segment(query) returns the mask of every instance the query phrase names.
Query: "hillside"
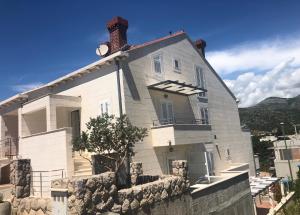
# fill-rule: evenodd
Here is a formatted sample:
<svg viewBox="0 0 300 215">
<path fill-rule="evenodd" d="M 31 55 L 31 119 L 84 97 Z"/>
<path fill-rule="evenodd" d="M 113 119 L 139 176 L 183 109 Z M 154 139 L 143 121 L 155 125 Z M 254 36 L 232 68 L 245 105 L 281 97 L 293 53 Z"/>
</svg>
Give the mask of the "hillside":
<svg viewBox="0 0 300 215">
<path fill-rule="evenodd" d="M 272 132 L 272 130 L 280 128 L 280 122 L 286 122 L 286 133 L 290 134 L 294 134 L 294 127 L 289 123 L 300 124 L 300 95 L 293 98 L 288 98 L 270 97 L 262 101 L 256 105 L 251 107 L 245 108 L 239 108 L 240 117 L 242 125 L 246 125 L 249 128 L 254 132 L 258 132 L 263 131 L 268 132 Z"/>
</svg>

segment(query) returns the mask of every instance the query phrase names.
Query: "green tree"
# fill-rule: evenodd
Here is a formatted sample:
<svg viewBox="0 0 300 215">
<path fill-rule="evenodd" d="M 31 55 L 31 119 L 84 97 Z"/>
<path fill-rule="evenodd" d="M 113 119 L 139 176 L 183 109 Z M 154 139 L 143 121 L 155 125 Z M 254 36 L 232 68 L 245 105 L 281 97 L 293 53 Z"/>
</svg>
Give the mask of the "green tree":
<svg viewBox="0 0 300 215">
<path fill-rule="evenodd" d="M 131 158 L 134 154 L 133 148 L 135 145 L 135 143 L 142 141 L 145 136 L 147 136 L 147 128 L 140 128 L 132 125 L 128 117 L 125 115 L 118 117 L 111 115 L 105 114 L 92 119 L 86 124 L 87 130 L 82 132 L 80 136 L 73 141 L 73 151 L 78 151 L 80 155 L 84 157 L 81 153 L 87 151 L 92 153 L 99 154 L 104 157 L 111 160 L 115 163 L 115 168 L 111 169 L 108 165 L 107 168 L 109 170 L 118 172 L 120 167 L 124 164 L 126 158 Z M 113 152 L 114 156 L 110 156 Z"/>
</svg>

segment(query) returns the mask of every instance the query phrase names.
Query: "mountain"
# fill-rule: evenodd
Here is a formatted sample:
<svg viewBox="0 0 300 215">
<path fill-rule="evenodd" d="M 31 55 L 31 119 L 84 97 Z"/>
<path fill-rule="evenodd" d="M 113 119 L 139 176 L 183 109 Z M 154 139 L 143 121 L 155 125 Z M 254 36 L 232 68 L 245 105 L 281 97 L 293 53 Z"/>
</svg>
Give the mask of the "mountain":
<svg viewBox="0 0 300 215">
<path fill-rule="evenodd" d="M 294 134 L 294 127 L 290 124 L 300 124 L 300 95 L 293 98 L 288 98 L 270 97 L 265 99 L 259 103 L 254 106 L 245 108 L 239 108 L 240 117 L 242 125 L 245 125 L 252 130 L 251 131 L 255 133 L 266 132 L 271 132 L 277 129 L 280 132 L 280 123 L 283 122 L 285 123 L 285 130 L 287 134 Z M 298 130 L 300 129 L 299 125 Z"/>
</svg>

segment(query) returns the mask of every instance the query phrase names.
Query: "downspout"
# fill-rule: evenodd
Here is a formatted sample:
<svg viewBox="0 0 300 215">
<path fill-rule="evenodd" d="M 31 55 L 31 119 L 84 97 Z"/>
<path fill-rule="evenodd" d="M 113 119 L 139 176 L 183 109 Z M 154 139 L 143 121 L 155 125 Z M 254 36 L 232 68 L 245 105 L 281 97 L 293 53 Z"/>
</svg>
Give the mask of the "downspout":
<svg viewBox="0 0 300 215">
<path fill-rule="evenodd" d="M 120 118 L 123 114 L 122 100 L 121 91 L 120 71 L 120 64 L 119 59 L 115 59 L 115 63 L 117 67 L 117 82 L 118 94 L 119 112 L 119 116 Z M 126 167 L 127 181 L 127 185 L 129 188 L 131 184 L 130 169 L 130 164 L 129 149 L 129 145 L 127 145 L 126 148 Z"/>
<path fill-rule="evenodd" d="M 119 112 L 119 116 L 122 116 L 123 114 L 122 102 L 121 89 L 120 73 L 120 64 L 118 59 L 115 59 L 115 63 L 117 67 L 117 80 L 118 96 Z"/>
</svg>

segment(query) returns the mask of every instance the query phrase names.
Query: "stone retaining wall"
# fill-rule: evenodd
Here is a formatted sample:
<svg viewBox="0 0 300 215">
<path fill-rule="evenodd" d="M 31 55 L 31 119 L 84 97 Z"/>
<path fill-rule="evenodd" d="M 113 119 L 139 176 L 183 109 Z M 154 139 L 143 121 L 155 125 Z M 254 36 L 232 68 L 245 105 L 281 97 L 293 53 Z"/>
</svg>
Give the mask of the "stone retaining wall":
<svg viewBox="0 0 300 215">
<path fill-rule="evenodd" d="M 121 214 L 133 214 L 146 212 L 151 214 L 151 208 L 155 207 L 155 203 L 162 203 L 167 204 L 167 202 L 171 200 L 184 194 L 188 189 L 189 185 L 182 177 L 176 176 L 169 176 L 162 179 L 152 182 L 145 184 L 132 187 L 132 188 L 120 190 L 118 192 L 118 202 L 121 206 Z"/>
<path fill-rule="evenodd" d="M 133 214 L 144 213 L 141 211 L 149 210 L 150 212 L 156 203 L 166 203 L 171 200 L 182 195 L 187 191 L 189 186 L 188 182 L 179 176 L 166 176 L 156 181 L 149 183 L 132 187 L 128 189 L 117 190 L 115 173 L 111 172 L 108 172 L 86 178 L 71 179 L 60 179 L 52 181 L 51 189 L 57 192 L 60 190 L 67 193 L 68 214 L 73 215 L 90 215 L 98 213 L 108 212 L 108 211 L 120 214 Z"/>
<path fill-rule="evenodd" d="M 30 197 L 19 199 L 18 199 L 14 197 L 12 200 L 12 215 L 48 215 L 52 214 L 52 200 L 49 198 L 42 198 Z"/>
<path fill-rule="evenodd" d="M 92 176 L 90 177 L 74 179 L 60 179 L 52 181 L 51 188 L 56 190 L 63 189 L 67 189 L 68 205 L 68 214 L 73 215 L 86 215 L 100 213 L 108 211 L 113 211 L 115 208 L 115 203 L 117 199 L 117 193 L 116 180 L 115 173 L 111 172 L 108 172 Z"/>
<path fill-rule="evenodd" d="M 159 179 L 159 177 L 158 175 L 152 176 L 154 175 L 144 175 L 143 172 L 142 163 L 140 162 L 134 162 L 130 163 L 130 165 L 131 181 L 132 185 L 138 185 L 147 183 L 155 181 Z"/>
<path fill-rule="evenodd" d="M 31 175 L 31 170 L 30 159 L 20 159 L 16 160 L 13 160 L 11 164 L 10 165 L 10 183 L 14 185 L 13 194 L 18 198 L 22 198 L 29 197 L 30 195 Z"/>
</svg>

